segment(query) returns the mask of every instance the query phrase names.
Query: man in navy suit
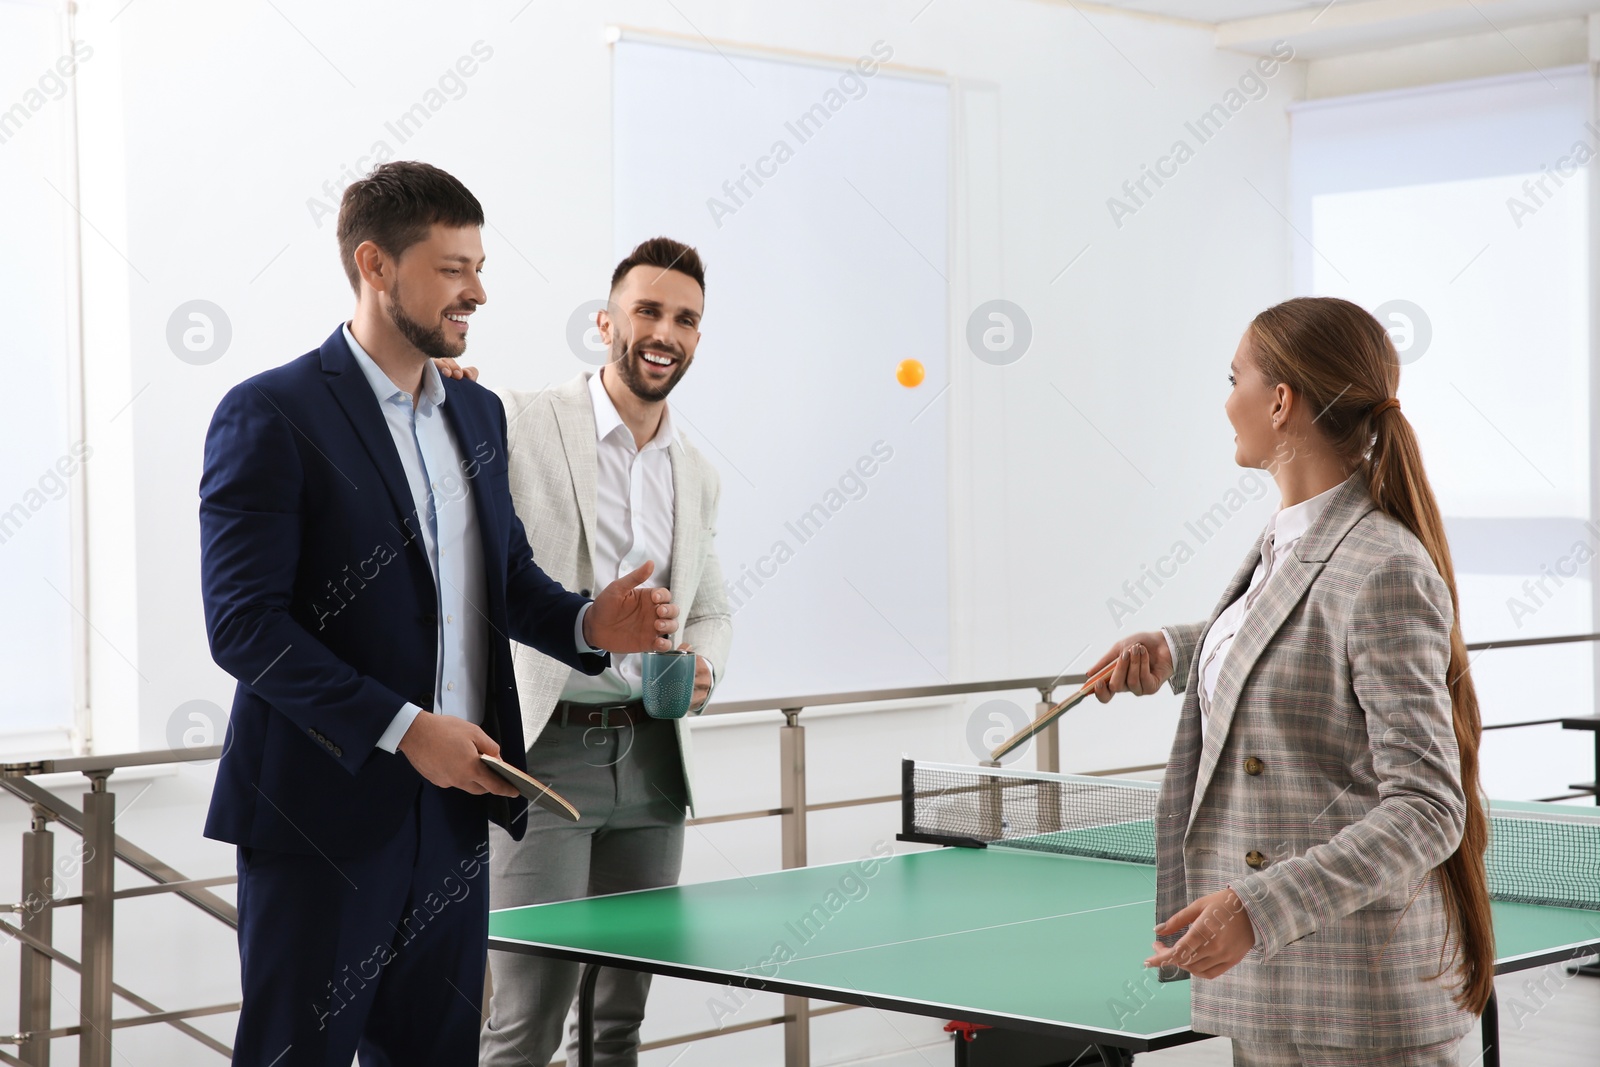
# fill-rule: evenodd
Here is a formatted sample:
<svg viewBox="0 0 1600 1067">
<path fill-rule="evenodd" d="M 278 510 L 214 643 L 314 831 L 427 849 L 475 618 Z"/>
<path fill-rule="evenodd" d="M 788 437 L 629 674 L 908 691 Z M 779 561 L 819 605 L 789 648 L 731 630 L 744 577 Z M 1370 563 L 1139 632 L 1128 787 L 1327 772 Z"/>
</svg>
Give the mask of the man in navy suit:
<svg viewBox="0 0 1600 1067">
<path fill-rule="evenodd" d="M 475 1065 L 486 954 L 489 820 L 521 837 L 527 804 L 478 758 L 490 752 L 521 768 L 526 755 L 508 640 L 515 639 L 592 676 L 609 665 L 609 653 L 670 649 L 678 611 L 667 590 L 638 588 L 654 567 L 650 561 L 589 599 L 564 590 L 535 564 L 508 490 L 505 414 L 498 398 L 469 380 L 444 380 L 431 360 L 463 354 L 471 314 L 484 303 L 481 205 L 457 179 L 424 163 L 384 164 L 345 190 L 338 223 L 340 256 L 357 298 L 355 314 L 316 350 L 237 385 L 219 404 L 208 433 L 201 486 L 202 586 L 212 655 L 238 682 L 205 834 L 237 845 L 242 995 L 235 1065 L 346 1067 L 357 1054 L 363 1067 Z"/>
</svg>

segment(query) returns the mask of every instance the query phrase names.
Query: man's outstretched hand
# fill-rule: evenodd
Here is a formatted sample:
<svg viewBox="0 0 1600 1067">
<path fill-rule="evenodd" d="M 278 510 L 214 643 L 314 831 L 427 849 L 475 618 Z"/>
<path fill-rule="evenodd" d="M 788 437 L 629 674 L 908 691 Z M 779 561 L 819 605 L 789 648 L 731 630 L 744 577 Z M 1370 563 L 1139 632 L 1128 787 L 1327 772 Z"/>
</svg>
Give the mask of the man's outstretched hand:
<svg viewBox="0 0 1600 1067">
<path fill-rule="evenodd" d="M 463 719 L 424 711 L 416 716 L 399 743 L 398 750 L 426 780 L 442 788 L 458 788 L 473 794 L 493 793 L 510 797 L 518 796 L 517 790 L 478 759 L 481 752 L 499 756 L 499 745 L 479 727 Z"/>
<path fill-rule="evenodd" d="M 647 560 L 643 565 L 602 589 L 583 619 L 584 640 L 590 647 L 614 653 L 622 653 L 671 650 L 672 646 L 669 636 L 677 630 L 678 607 L 671 603 L 671 591 L 664 587 L 638 588 L 653 572 L 654 562 Z"/>
</svg>

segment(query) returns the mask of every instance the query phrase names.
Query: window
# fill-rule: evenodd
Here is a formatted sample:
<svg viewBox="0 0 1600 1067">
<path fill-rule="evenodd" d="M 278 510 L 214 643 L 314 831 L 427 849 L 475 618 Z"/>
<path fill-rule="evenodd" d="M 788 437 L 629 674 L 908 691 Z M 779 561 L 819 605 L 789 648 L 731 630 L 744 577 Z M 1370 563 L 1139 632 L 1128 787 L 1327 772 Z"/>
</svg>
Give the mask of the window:
<svg viewBox="0 0 1600 1067">
<path fill-rule="evenodd" d="M 1591 557 L 1600 552 L 1600 533 L 1591 519 L 1591 381 L 1589 327 L 1589 161 L 1600 149 L 1600 134 L 1587 120 L 1592 81 L 1583 69 L 1301 104 L 1292 112 L 1292 187 L 1298 291 L 1353 299 L 1386 321 L 1403 355 L 1399 397 L 1420 438 L 1428 471 L 1446 517 L 1458 579 L 1463 630 L 1469 642 L 1591 632 L 1595 628 Z M 1567 645 L 1477 653 L 1472 668 L 1488 724 L 1594 712 L 1594 646 Z M 1484 779 L 1491 796 L 1553 797 L 1591 776 L 1586 746 L 1549 726 L 1490 732 L 1484 744 Z"/>
<path fill-rule="evenodd" d="M 0 4 L 0 191 L 0 203 L 7 205 L 0 251 L 0 292 L 6 293 L 7 373 L 13 397 L 0 426 L 0 604 L 0 662 L 8 683 L 0 752 L 18 754 L 69 749 L 75 718 L 75 680 L 82 665 L 78 653 L 75 572 L 76 491 L 81 484 L 86 450 L 74 440 L 71 394 L 76 332 L 70 199 L 75 194 L 69 173 L 72 100 L 64 18 L 54 7 Z"/>
</svg>

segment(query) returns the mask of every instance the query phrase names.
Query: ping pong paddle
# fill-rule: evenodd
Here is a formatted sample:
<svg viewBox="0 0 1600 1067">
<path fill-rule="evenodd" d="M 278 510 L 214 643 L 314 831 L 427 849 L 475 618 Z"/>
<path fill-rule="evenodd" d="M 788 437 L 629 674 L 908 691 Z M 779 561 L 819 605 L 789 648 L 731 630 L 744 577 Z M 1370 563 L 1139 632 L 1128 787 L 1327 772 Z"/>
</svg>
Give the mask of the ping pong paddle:
<svg viewBox="0 0 1600 1067">
<path fill-rule="evenodd" d="M 1084 686 L 1063 700 L 1041 712 L 1032 722 L 992 751 L 990 759 L 997 762 L 1004 756 L 1034 736 L 1094 692 L 1096 686 L 1102 681 L 1109 678 L 1118 661 L 1114 660 L 1086 680 Z"/>
<path fill-rule="evenodd" d="M 499 757 L 486 753 L 480 753 L 480 759 L 502 778 L 514 786 L 523 797 L 544 810 L 573 822 L 580 820 L 580 813 L 575 807 L 558 793 L 529 774 L 511 765 Z"/>
</svg>

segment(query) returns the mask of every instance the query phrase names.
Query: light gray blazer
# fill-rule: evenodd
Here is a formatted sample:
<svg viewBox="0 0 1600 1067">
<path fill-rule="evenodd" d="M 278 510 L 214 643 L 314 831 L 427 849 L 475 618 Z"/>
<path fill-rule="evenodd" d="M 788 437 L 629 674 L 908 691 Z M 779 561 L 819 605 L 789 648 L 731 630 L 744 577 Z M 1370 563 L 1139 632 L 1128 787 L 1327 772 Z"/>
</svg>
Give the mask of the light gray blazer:
<svg viewBox="0 0 1600 1067">
<path fill-rule="evenodd" d="M 510 487 L 515 511 L 524 518 L 533 558 L 544 571 L 567 588 L 597 594 L 592 534 L 596 521 L 596 428 L 586 375 L 581 374 L 566 383 L 540 391 L 499 391 L 507 413 Z M 674 643 L 686 642 L 711 662 L 718 682 L 724 677 L 731 638 L 731 617 L 713 542 L 721 482 L 715 469 L 679 432 L 669 451 L 673 477 L 674 501 L 671 571 L 663 580 L 680 609 L 680 629 Z M 548 721 L 571 672 L 567 666 L 513 640 L 511 646 L 523 723 L 523 736 L 530 749 Z M 692 807 L 692 738 L 686 719 L 677 722 L 685 782 Z"/>
<path fill-rule="evenodd" d="M 1238 966 L 1216 980 L 1192 979 L 1193 1024 L 1196 1030 L 1252 1040 L 1363 1047 L 1424 1045 L 1461 1036 L 1475 1021 L 1452 1001 L 1454 971 L 1436 977 L 1449 953 L 1437 866 L 1457 849 L 1466 814 L 1447 681 L 1453 608 L 1447 587 L 1419 540 L 1402 524 L 1375 508 L 1359 472 L 1343 483 L 1267 584 L 1236 638 L 1218 679 L 1202 745 L 1198 661 L 1203 635 L 1219 613 L 1246 590 L 1260 556 L 1260 540 L 1233 578 L 1209 621 L 1168 628 L 1177 654 L 1171 685 L 1185 697 L 1157 808 L 1157 918 L 1162 921 L 1198 897 L 1231 885 L 1243 900 L 1256 929 L 1257 945 Z"/>
</svg>

